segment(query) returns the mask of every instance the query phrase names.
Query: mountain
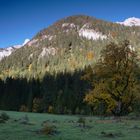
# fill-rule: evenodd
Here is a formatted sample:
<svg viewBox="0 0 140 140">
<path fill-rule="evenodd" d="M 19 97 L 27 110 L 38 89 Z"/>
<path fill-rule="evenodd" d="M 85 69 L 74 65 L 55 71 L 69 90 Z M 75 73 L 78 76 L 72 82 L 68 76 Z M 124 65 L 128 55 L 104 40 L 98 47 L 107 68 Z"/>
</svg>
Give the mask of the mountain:
<svg viewBox="0 0 140 140">
<path fill-rule="evenodd" d="M 40 31 L 28 42 L 24 46 L 17 49 L 9 56 L 1 60 L 0 65 L 0 78 L 9 77 L 13 77 L 13 78 L 17 77 L 38 78 L 42 78 L 47 73 L 54 74 L 62 72 L 73 72 L 77 70 L 83 70 L 87 65 L 95 64 L 100 57 L 100 52 L 106 44 L 112 41 L 120 41 L 126 39 L 130 40 L 133 47 L 137 50 L 139 55 L 140 49 L 140 44 L 139 40 L 140 36 L 140 26 L 125 26 L 121 24 L 109 22 L 91 17 L 82 15 L 73 16 L 67 17 L 58 21 L 52 25 Z"/>
<path fill-rule="evenodd" d="M 29 42 L 29 39 L 25 39 L 25 40 L 22 45 L 16 45 L 5 48 L 0 48 L 0 60 L 1 60 L 5 57 L 9 56 L 10 55 L 17 49 L 18 49 L 23 46 L 26 45 L 27 42 Z"/>
<path fill-rule="evenodd" d="M 132 18 L 129 18 L 125 20 L 122 22 L 117 22 L 117 23 L 127 26 L 140 26 L 140 18 L 130 17 Z"/>
<path fill-rule="evenodd" d="M 132 50 L 136 50 L 140 59 L 140 26 L 127 26 L 102 20 L 87 16 L 79 15 L 67 17 L 56 22 L 52 25 L 38 32 L 30 41 L 16 49 L 8 56 L 3 58 L 0 62 L 0 110 L 8 110 L 42 112 L 47 112 L 65 114 L 94 114 L 101 115 L 101 111 L 104 112 L 108 112 L 103 107 L 99 105 L 99 110 L 96 112 L 88 105 L 83 102 L 86 94 L 89 90 L 91 86 L 89 82 L 82 79 L 85 72 L 92 70 L 87 66 L 91 65 L 93 66 L 100 58 L 101 52 L 105 46 L 111 42 L 117 43 L 126 39 L 130 41 L 131 45 L 130 46 Z"/>
</svg>

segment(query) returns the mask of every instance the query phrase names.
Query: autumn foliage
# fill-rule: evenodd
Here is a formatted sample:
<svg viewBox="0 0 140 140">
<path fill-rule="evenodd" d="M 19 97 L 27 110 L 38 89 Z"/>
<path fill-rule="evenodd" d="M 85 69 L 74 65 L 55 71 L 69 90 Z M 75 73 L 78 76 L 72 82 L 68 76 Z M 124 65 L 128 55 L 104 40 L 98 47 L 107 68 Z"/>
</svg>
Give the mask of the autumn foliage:
<svg viewBox="0 0 140 140">
<path fill-rule="evenodd" d="M 92 106 L 94 110 L 99 110 L 99 109 L 104 113 L 102 114 L 107 113 L 117 115 L 124 115 L 128 113 L 133 110 L 132 106 L 134 102 L 137 98 L 139 90 L 139 82 L 137 77 L 139 69 L 139 67 L 137 63 L 137 56 L 135 51 L 128 41 L 125 40 L 119 44 L 113 43 L 111 43 L 105 47 L 101 54 L 101 58 L 94 68 L 90 67 L 83 77 L 87 80 L 91 82 L 92 86 L 92 88 L 86 95 L 84 99 L 85 102 Z"/>
</svg>

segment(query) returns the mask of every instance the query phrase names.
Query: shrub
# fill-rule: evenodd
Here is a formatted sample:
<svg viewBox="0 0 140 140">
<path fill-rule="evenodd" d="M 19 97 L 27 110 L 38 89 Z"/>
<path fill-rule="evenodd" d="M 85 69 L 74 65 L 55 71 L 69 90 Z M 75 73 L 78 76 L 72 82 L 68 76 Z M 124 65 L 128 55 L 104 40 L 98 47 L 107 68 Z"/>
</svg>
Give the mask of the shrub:
<svg viewBox="0 0 140 140">
<path fill-rule="evenodd" d="M 53 113 L 54 111 L 53 110 L 53 106 L 49 106 L 48 109 L 48 113 Z"/>
<path fill-rule="evenodd" d="M 70 115 L 72 115 L 72 111 L 69 109 L 68 108 L 67 113 Z"/>
<path fill-rule="evenodd" d="M 34 98 L 33 101 L 33 106 L 32 111 L 35 112 L 42 112 L 43 107 L 42 106 L 42 99 L 40 98 Z"/>
<path fill-rule="evenodd" d="M 123 134 L 120 132 L 116 132 L 114 133 L 110 132 L 106 132 L 102 131 L 101 134 L 103 137 L 110 138 L 123 137 Z"/>
<path fill-rule="evenodd" d="M 19 110 L 21 112 L 28 112 L 28 109 L 26 105 L 22 105 Z"/>
<path fill-rule="evenodd" d="M 77 122 L 78 124 L 79 122 L 79 126 L 85 127 L 86 119 L 82 117 L 80 117 Z"/>
<path fill-rule="evenodd" d="M 27 115 L 23 116 L 20 120 L 20 123 L 23 124 L 30 124 L 29 121 L 29 119 Z"/>
<path fill-rule="evenodd" d="M 50 125 L 46 123 L 43 128 L 42 127 L 41 133 L 47 135 L 52 135 L 56 133 L 56 129 L 55 131 L 56 127 L 52 125 Z"/>
<path fill-rule="evenodd" d="M 83 115 L 85 114 L 85 111 L 83 110 L 81 110 L 80 114 Z"/>
<path fill-rule="evenodd" d="M 77 107 L 75 111 L 75 114 L 80 114 L 80 109 Z"/>
<path fill-rule="evenodd" d="M 2 114 L 1 112 L 0 118 L 1 120 L 6 121 L 10 119 L 9 115 L 4 112 Z"/>
</svg>

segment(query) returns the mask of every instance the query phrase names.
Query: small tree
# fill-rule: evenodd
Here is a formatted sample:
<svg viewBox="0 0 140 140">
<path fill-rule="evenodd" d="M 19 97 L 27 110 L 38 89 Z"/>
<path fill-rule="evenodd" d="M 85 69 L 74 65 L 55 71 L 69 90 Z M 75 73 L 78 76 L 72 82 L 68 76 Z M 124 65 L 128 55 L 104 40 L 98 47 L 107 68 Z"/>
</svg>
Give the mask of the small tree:
<svg viewBox="0 0 140 140">
<path fill-rule="evenodd" d="M 33 106 L 32 111 L 35 112 L 42 112 L 43 109 L 42 104 L 42 99 L 40 98 L 34 98 L 33 101 Z"/>
<path fill-rule="evenodd" d="M 99 61 L 94 68 L 90 67 L 87 71 L 83 77 L 84 78 L 92 83 L 92 89 L 86 95 L 84 99 L 87 103 L 96 109 L 102 104 L 104 104 L 103 110 L 104 108 L 106 112 L 111 113 L 115 115 L 123 115 L 127 114 L 130 110 L 133 103 L 137 95 L 138 91 L 138 86 L 137 73 L 139 68 L 137 64 L 137 58 L 136 51 L 135 53 L 133 46 L 132 48 L 129 42 L 130 41 L 125 41 L 119 44 L 111 43 L 105 47 L 105 48 L 101 53 L 101 57 Z"/>
<path fill-rule="evenodd" d="M 21 112 L 28 112 L 28 109 L 26 105 L 21 105 L 20 109 L 18 110 Z"/>
<path fill-rule="evenodd" d="M 54 108 L 53 110 L 53 106 L 50 105 L 48 108 L 48 113 L 53 113 Z"/>
</svg>

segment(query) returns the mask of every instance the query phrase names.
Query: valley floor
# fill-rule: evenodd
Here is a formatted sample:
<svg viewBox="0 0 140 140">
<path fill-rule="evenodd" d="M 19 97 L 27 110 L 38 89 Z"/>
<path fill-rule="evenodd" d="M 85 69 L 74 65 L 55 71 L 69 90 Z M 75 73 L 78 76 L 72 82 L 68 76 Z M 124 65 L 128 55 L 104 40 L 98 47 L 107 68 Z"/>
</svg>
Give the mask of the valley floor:
<svg viewBox="0 0 140 140">
<path fill-rule="evenodd" d="M 10 119 L 5 123 L 0 123 L 0 140 L 109 140 L 140 140 L 140 120 L 128 119 L 128 117 L 122 118 L 121 121 L 116 120 L 110 117 L 110 118 L 89 117 L 85 117 L 85 127 L 82 126 L 77 122 L 80 117 L 80 116 L 57 115 L 33 113 L 18 112 L 4 111 L 10 116 Z M 43 126 L 43 123 L 47 123 L 46 122 L 56 127 L 56 133 L 55 133 L 51 135 L 47 135 L 40 133 L 39 133 Z M 29 124 L 25 124 L 20 122 L 21 118 L 25 118 L 23 117 L 28 117 Z M 3 111 L 0 111 L 0 115 Z"/>
</svg>

